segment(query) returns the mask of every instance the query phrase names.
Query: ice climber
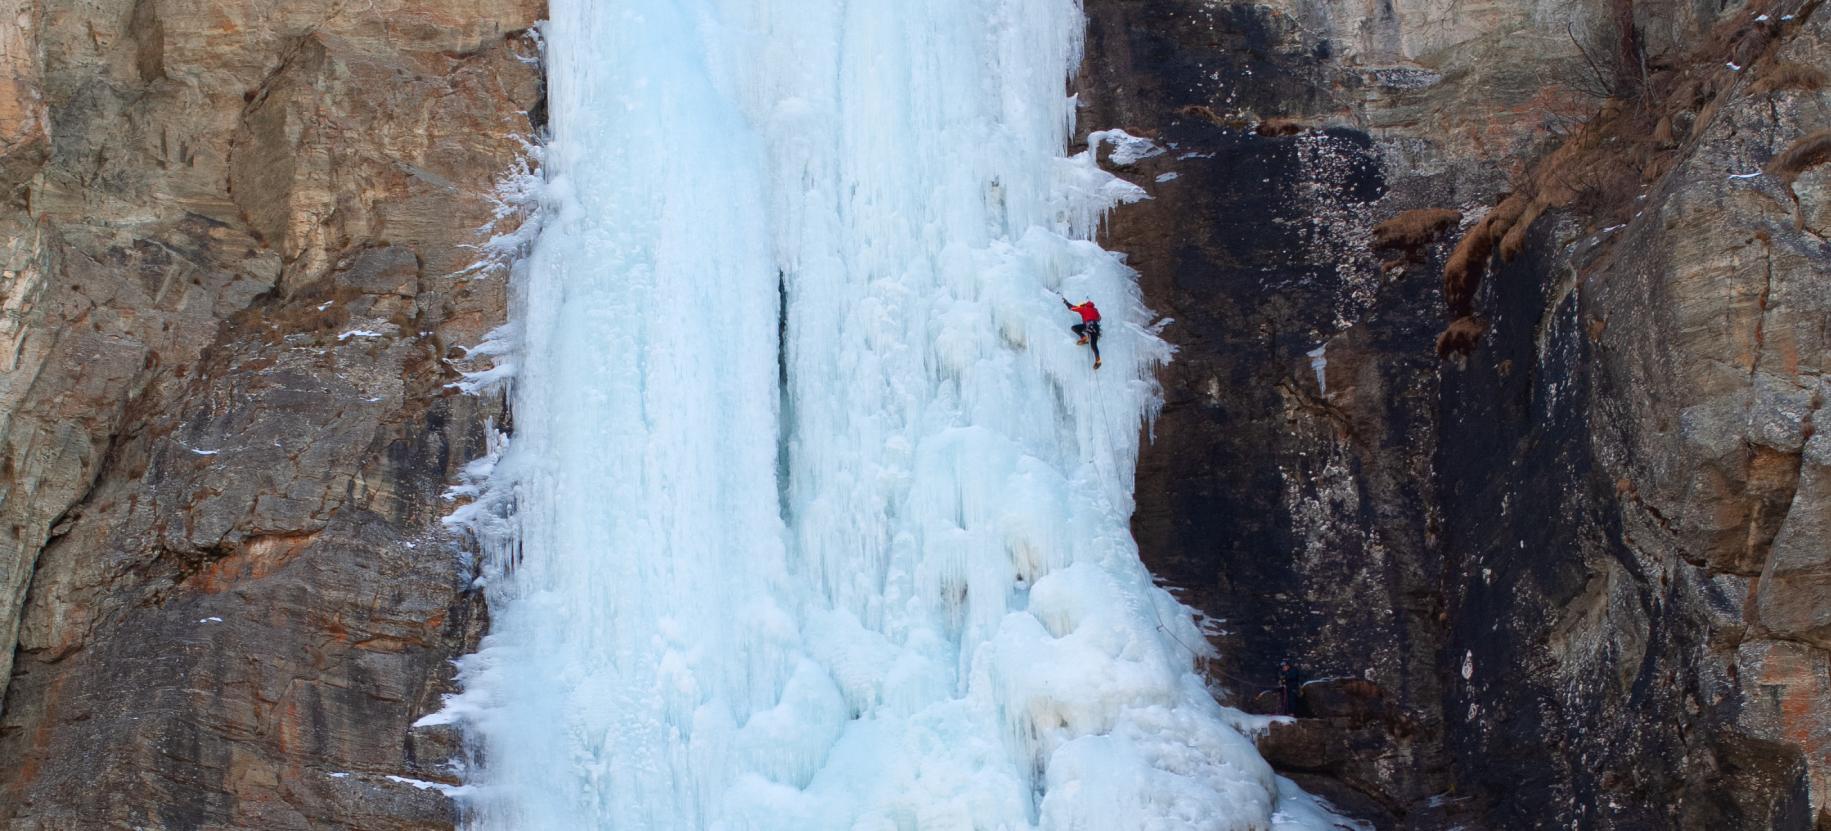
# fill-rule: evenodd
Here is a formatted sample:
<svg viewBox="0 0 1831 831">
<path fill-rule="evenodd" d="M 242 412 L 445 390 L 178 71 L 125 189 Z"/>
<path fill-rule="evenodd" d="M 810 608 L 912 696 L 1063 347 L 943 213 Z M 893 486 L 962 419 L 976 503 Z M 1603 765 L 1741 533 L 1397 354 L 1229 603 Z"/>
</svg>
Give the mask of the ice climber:
<svg viewBox="0 0 1831 831">
<path fill-rule="evenodd" d="M 1080 304 L 1072 304 L 1063 297 L 1062 302 L 1071 310 L 1080 315 L 1082 322 L 1071 327 L 1073 332 L 1080 336 L 1077 345 L 1091 345 L 1094 357 L 1093 368 L 1098 369 L 1102 364 L 1098 344 L 1100 336 L 1100 314 L 1094 303 L 1089 299 Z"/>
<path fill-rule="evenodd" d="M 1298 700 L 1302 694 L 1300 676 L 1292 660 L 1287 657 L 1281 660 L 1279 668 L 1278 685 L 1280 696 L 1280 711 L 1282 715 L 1297 716 Z"/>
</svg>

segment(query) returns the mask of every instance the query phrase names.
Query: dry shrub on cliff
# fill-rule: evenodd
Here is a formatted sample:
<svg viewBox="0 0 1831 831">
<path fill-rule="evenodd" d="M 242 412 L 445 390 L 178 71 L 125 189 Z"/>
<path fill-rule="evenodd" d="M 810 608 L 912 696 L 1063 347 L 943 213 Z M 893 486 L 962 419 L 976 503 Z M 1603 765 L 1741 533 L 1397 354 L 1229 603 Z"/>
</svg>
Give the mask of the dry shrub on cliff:
<svg viewBox="0 0 1831 831">
<path fill-rule="evenodd" d="M 1503 261 L 1511 261 L 1524 250 L 1531 227 L 1546 211 L 1575 204 L 1594 215 L 1601 215 L 1609 206 L 1625 204 L 1634 194 L 1655 148 L 1649 138 L 1652 124 L 1634 126 L 1642 140 L 1634 140 L 1624 134 L 1626 115 L 1634 109 L 1623 98 L 1605 100 L 1600 114 L 1538 161 L 1522 182 L 1521 190 L 1506 197 L 1463 235 L 1444 269 L 1445 298 L 1452 315 L 1467 315 L 1471 312 L 1473 298 L 1496 250 Z"/>
<path fill-rule="evenodd" d="M 1808 0 L 1787 16 L 1776 10 L 1786 0 L 1757 0 L 1717 25 L 1685 51 L 1626 62 L 1638 48 L 1637 38 L 1624 38 L 1611 54 L 1599 44 L 1578 44 L 1606 95 L 1594 117 L 1536 160 L 1510 193 L 1463 235 L 1443 269 L 1445 301 L 1451 316 L 1457 318 L 1438 340 L 1439 354 L 1467 353 L 1483 328 L 1473 316 L 1473 299 L 1494 254 L 1509 261 L 1524 251 L 1532 224 L 1546 212 L 1567 208 L 1594 226 L 1625 219 L 1642 187 L 1665 176 L 1682 156 L 1684 140 L 1701 133 L 1727 99 L 1745 89 L 1756 93 L 1785 89 L 1817 89 L 1827 85 L 1823 72 L 1809 66 L 1775 60 L 1776 52 L 1824 0 Z M 1831 130 L 1802 139 L 1775 159 L 1768 172 L 1788 183 L 1801 171 L 1831 160 Z M 1739 84 L 1746 71 L 1751 83 Z"/>
<path fill-rule="evenodd" d="M 1206 105 L 1186 105 L 1178 110 L 1178 114 L 1188 117 L 1198 118 L 1220 124 L 1224 119 L 1211 107 Z"/>
<path fill-rule="evenodd" d="M 1750 87 L 1751 94 L 1767 94 L 1788 90 L 1811 92 L 1821 90 L 1826 84 L 1826 77 L 1824 72 L 1813 66 L 1787 61 L 1781 61 L 1763 71 Z"/>
<path fill-rule="evenodd" d="M 1798 139 L 1770 161 L 1765 171 L 1779 180 L 1794 204 L 1795 226 L 1802 229 L 1806 226 L 1804 211 L 1793 185 L 1800 175 L 1811 168 L 1831 162 L 1831 130 L 1823 130 Z"/>
<path fill-rule="evenodd" d="M 1473 316 L 1463 316 L 1452 322 L 1438 337 L 1436 343 L 1436 351 L 1440 358 L 1447 358 L 1453 355 L 1467 355 L 1473 352 L 1488 327 L 1485 322 Z"/>
<path fill-rule="evenodd" d="M 1287 137 L 1299 135 L 1316 129 L 1315 125 L 1307 124 L 1293 118 L 1279 116 L 1260 118 L 1251 112 L 1239 113 L 1222 113 L 1207 105 L 1191 104 L 1180 108 L 1176 111 L 1181 116 L 1203 120 L 1231 130 L 1250 130 L 1258 135 L 1266 137 Z"/>
<path fill-rule="evenodd" d="M 1236 115 L 1223 115 L 1207 105 L 1187 105 L 1176 111 L 1182 116 L 1204 120 L 1226 128 L 1242 130 L 1251 125 L 1245 117 Z"/>
<path fill-rule="evenodd" d="M 1256 126 L 1255 130 L 1258 135 L 1268 137 L 1285 137 L 1298 135 L 1308 131 L 1312 128 L 1292 118 L 1282 117 L 1272 117 L 1263 120 Z"/>
<path fill-rule="evenodd" d="M 1474 295 L 1487 268 L 1495 243 L 1507 234 L 1515 222 L 1526 209 L 1528 202 L 1521 196 L 1516 194 L 1507 197 L 1472 227 L 1453 250 L 1444 270 L 1444 289 L 1446 300 L 1452 313 L 1466 316 L 1471 308 Z"/>
<path fill-rule="evenodd" d="M 1774 157 L 1767 167 L 1767 172 L 1789 185 L 1807 170 L 1831 161 L 1831 130 L 1824 130 L 1801 138 Z"/>
<path fill-rule="evenodd" d="M 1413 252 L 1421 250 L 1436 240 L 1444 231 L 1461 221 L 1461 212 L 1451 209 L 1429 208 L 1402 212 L 1376 225 L 1372 231 L 1375 248 L 1395 249 Z"/>
<path fill-rule="evenodd" d="M 1500 241 L 1498 252 L 1503 262 L 1512 261 L 1523 251 L 1527 234 L 1533 224 L 1544 211 L 1546 206 L 1542 200 L 1536 199 L 1529 203 L 1521 215 L 1510 226 Z"/>
<path fill-rule="evenodd" d="M 1714 78 L 1707 77 L 1688 77 L 1682 78 L 1674 83 L 1663 104 L 1663 108 L 1667 113 L 1695 110 L 1707 103 L 1716 93 Z"/>
<path fill-rule="evenodd" d="M 1463 237 L 1454 250 L 1446 264 L 1443 274 L 1445 301 L 1452 314 L 1468 312 L 1471 308 L 1474 292 L 1486 270 L 1487 263 L 1491 255 L 1493 240 L 1485 219 Z"/>
</svg>

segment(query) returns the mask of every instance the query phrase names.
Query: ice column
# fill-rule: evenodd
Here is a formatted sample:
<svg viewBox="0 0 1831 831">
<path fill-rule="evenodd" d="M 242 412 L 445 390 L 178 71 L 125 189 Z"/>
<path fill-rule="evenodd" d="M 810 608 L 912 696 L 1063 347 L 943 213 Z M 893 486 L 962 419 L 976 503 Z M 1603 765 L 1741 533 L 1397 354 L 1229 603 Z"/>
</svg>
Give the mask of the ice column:
<svg viewBox="0 0 1831 831">
<path fill-rule="evenodd" d="M 1064 82 L 1078 62 L 1083 16 L 1074 0 L 554 0 L 547 27 L 552 137 L 545 150 L 544 228 L 514 279 L 514 436 L 484 486 L 486 503 L 513 507 L 506 533 L 487 533 L 492 629 L 443 717 L 462 720 L 480 755 L 463 794 L 468 826 L 480 829 L 1199 829 L 1307 827 L 1321 821 L 1307 803 L 1280 798 L 1278 782 L 1192 668 L 1205 643 L 1186 609 L 1150 581 L 1127 529 L 1141 426 L 1158 405 L 1151 370 L 1169 356 L 1124 262 L 1090 241 L 1105 210 L 1143 193 L 1099 170 L 1090 154 L 1064 155 L 1075 113 Z M 1104 368 L 1075 343 L 1057 291 L 1105 311 Z"/>
</svg>

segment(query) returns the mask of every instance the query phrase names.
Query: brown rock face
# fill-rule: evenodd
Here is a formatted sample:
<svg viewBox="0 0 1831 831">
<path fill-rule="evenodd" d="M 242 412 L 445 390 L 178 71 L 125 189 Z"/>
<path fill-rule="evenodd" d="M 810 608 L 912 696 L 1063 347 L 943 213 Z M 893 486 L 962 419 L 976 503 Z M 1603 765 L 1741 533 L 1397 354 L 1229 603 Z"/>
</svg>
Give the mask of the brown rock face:
<svg viewBox="0 0 1831 831">
<path fill-rule="evenodd" d="M 1391 712 L 1375 719 L 1324 712 L 1269 732 L 1261 748 L 1297 780 L 1386 828 L 1831 828 L 1828 747 L 1825 442 L 1812 425 L 1826 395 L 1821 376 L 1831 256 L 1823 230 L 1826 171 L 1813 141 L 1826 127 L 1827 22 L 1815 3 L 1772 3 L 1714 11 L 1659 4 L 1392 4 L 1373 10 L 1307 3 L 1090 2 L 1090 56 L 1081 81 L 1087 129 L 1121 126 L 1156 137 L 1170 151 L 1123 172 L 1155 197 L 1114 215 L 1107 242 L 1129 254 L 1180 353 L 1165 377 L 1167 404 L 1141 468 L 1135 531 L 1148 564 L 1223 625 L 1216 681 L 1249 704 L 1288 653 L 1312 676 L 1370 683 Z M 1580 126 L 1646 123 L 1642 136 Z"/>
<path fill-rule="evenodd" d="M 17 3 L 0 20 L 0 173 L 6 184 L 5 339 L 9 360 L 0 393 L 0 678 L 9 678 L 0 722 L 0 823 L 8 828 L 435 828 L 452 824 L 450 801 L 437 790 L 394 779 L 452 781 L 450 737 L 408 730 L 430 708 L 481 619 L 458 548 L 440 526 L 441 495 L 456 466 L 479 453 L 489 402 L 447 395 L 449 345 L 473 343 L 504 316 L 501 278 L 461 274 L 475 255 L 463 247 L 492 216 L 492 182 L 516 160 L 542 90 L 525 31 L 542 11 L 538 2 L 378 0 L 372 3 L 117 1 L 81 3 Z"/>
</svg>

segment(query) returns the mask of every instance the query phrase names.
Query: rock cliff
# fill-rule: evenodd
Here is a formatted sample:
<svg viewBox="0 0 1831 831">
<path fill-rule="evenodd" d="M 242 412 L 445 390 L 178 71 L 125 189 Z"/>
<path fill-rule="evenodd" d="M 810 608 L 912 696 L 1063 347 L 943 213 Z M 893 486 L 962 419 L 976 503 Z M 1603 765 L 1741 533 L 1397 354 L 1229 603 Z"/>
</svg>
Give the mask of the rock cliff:
<svg viewBox="0 0 1831 831">
<path fill-rule="evenodd" d="M 1109 237 L 1131 256 L 1181 353 L 1166 377 L 1167 406 L 1142 467 L 1136 530 L 1148 564 L 1222 624 L 1215 679 L 1249 707 L 1289 654 L 1313 677 L 1310 718 L 1270 731 L 1261 748 L 1293 777 L 1384 827 L 1831 828 L 1831 693 L 1826 646 L 1825 444 L 1812 425 L 1822 400 L 1831 251 L 1825 237 L 1828 23 L 1814 1 L 1712 6 L 1642 3 L 1091 2 L 1086 122 L 1152 135 L 1169 151 L 1127 170 L 1155 199 L 1117 213 Z"/>
<path fill-rule="evenodd" d="M 1756 0 L 1752 5 L 1605 0 L 1269 0 L 1085 0 L 1090 23 L 1081 125 L 1147 134 L 1168 151 L 1119 170 L 1154 196 L 1112 216 L 1106 242 L 1130 255 L 1181 353 L 1164 375 L 1167 404 L 1141 468 L 1135 532 L 1153 570 L 1219 623 L 1215 684 L 1251 708 L 1287 653 L 1311 675 L 1303 718 L 1264 735 L 1260 746 L 1287 774 L 1383 828 L 1831 828 L 1831 438 L 1817 434 L 1831 297 L 1830 22 L 1815 0 Z M 450 828 L 453 736 L 409 725 L 432 707 L 485 620 L 439 498 L 463 462 L 479 454 L 500 402 L 448 394 L 463 350 L 504 317 L 501 275 L 470 271 L 479 230 L 496 216 L 491 191 L 541 117 L 534 0 L 91 0 L 15 0 L 0 18 L 0 176 L 6 365 L 0 392 L 0 822 L 9 828 Z"/>
<path fill-rule="evenodd" d="M 478 454 L 493 401 L 447 395 L 456 344 L 472 344 L 504 315 L 502 278 L 466 273 L 478 229 L 493 217 L 492 183 L 519 155 L 542 89 L 527 31 L 543 9 L 517 0 L 203 3 L 184 0 L 16 3 L 0 18 L 6 83 L 0 90 L 0 176 L 4 176 L 6 374 L 0 384 L 0 678 L 9 678 L 0 728 L 0 813 L 8 828 L 434 828 L 452 824 L 450 801 L 426 781 L 452 781 L 450 737 L 409 733 L 408 724 L 437 703 L 453 658 L 482 621 L 439 516 L 455 467 Z"/>
</svg>

